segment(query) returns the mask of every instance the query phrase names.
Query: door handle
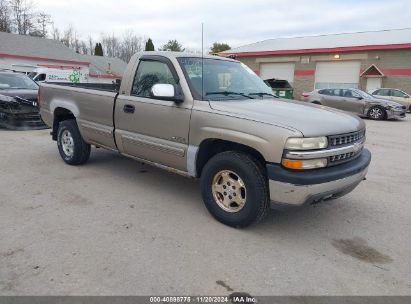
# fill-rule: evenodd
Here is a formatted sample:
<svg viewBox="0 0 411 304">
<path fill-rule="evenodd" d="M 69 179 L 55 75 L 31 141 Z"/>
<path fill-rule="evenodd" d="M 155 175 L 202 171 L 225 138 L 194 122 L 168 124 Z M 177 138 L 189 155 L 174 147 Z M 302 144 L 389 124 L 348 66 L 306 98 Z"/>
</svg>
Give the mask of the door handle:
<svg viewBox="0 0 411 304">
<path fill-rule="evenodd" d="M 124 104 L 123 111 L 126 113 L 134 113 L 135 109 L 135 106 L 133 105 L 126 104 L 125 106 Z"/>
</svg>

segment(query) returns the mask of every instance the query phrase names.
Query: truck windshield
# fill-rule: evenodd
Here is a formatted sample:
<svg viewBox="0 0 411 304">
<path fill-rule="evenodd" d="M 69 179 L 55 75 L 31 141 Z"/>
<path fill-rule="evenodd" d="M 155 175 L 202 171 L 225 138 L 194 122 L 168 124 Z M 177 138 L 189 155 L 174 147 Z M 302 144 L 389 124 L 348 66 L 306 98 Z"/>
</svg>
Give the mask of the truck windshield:
<svg viewBox="0 0 411 304">
<path fill-rule="evenodd" d="M 201 100 L 217 100 L 222 101 L 226 100 L 264 98 L 264 96 L 273 97 L 271 89 L 249 68 L 245 65 L 239 62 L 226 60 L 195 57 L 179 57 L 178 61 L 184 72 L 187 79 L 194 98 Z"/>
<path fill-rule="evenodd" d="M 38 86 L 35 82 L 25 75 L 16 73 L 10 74 L 12 73 L 8 74 L 0 74 L 0 90 L 15 89 L 24 89 L 37 90 Z"/>
</svg>

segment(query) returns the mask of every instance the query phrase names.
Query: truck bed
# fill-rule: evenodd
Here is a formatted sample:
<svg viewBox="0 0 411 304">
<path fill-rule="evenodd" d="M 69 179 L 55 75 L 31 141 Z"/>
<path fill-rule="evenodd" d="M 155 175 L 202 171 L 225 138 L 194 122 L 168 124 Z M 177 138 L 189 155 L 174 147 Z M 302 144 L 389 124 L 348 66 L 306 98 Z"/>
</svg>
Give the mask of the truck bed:
<svg viewBox="0 0 411 304">
<path fill-rule="evenodd" d="M 113 133 L 114 128 L 113 117 L 113 111 L 117 92 L 115 85 L 99 84 L 73 84 L 51 83 L 42 83 L 40 87 L 40 92 L 41 98 L 40 102 L 41 116 L 47 125 L 53 126 L 53 118 L 57 112 L 60 116 L 62 111 L 69 111 L 75 118 L 81 133 L 85 141 L 92 144 L 97 144 L 112 149 L 116 149 Z"/>
</svg>

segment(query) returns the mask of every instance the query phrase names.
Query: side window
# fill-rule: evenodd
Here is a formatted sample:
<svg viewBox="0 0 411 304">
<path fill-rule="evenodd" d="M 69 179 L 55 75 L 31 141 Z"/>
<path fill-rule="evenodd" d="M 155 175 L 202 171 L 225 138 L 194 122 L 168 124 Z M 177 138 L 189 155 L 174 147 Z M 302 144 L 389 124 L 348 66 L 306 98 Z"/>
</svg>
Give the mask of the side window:
<svg viewBox="0 0 411 304">
<path fill-rule="evenodd" d="M 407 96 L 402 92 L 398 90 L 391 90 L 392 96 L 397 97 L 401 97 L 403 98 Z"/>
<path fill-rule="evenodd" d="M 382 90 L 377 90 L 373 92 L 372 95 L 381 95 L 380 92 Z"/>
<path fill-rule="evenodd" d="M 355 91 L 350 91 L 352 92 L 352 97 L 359 98 L 362 96 L 357 92 Z"/>
<path fill-rule="evenodd" d="M 150 93 L 152 86 L 159 83 L 164 84 L 169 84 L 176 85 L 176 82 L 167 64 L 159 61 L 146 60 L 142 60 L 139 64 L 136 72 L 132 88 L 131 95 L 143 97 L 150 97 Z"/>
<path fill-rule="evenodd" d="M 351 90 L 347 89 L 343 89 L 342 91 L 341 89 L 341 96 L 349 98 L 353 98 L 354 96 L 353 92 Z"/>
<path fill-rule="evenodd" d="M 340 96 L 342 90 L 338 89 L 333 89 L 331 90 L 330 91 L 330 95 L 335 96 Z"/>
<path fill-rule="evenodd" d="M 327 95 L 331 95 L 330 90 L 327 89 L 323 89 L 317 92 L 320 94 Z"/>
<path fill-rule="evenodd" d="M 390 96 L 390 92 L 389 91 L 391 90 L 385 89 L 381 89 L 379 90 L 377 95 L 382 96 Z"/>
<path fill-rule="evenodd" d="M 42 73 L 44 74 L 39 74 L 36 79 L 36 81 L 45 81 L 46 77 L 46 74 Z"/>
</svg>

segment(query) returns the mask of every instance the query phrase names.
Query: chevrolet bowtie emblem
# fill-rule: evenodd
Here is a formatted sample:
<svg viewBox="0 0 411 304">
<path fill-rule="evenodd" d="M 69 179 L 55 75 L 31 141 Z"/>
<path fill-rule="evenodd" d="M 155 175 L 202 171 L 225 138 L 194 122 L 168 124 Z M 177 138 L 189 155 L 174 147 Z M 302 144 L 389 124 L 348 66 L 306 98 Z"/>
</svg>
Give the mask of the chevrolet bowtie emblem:
<svg viewBox="0 0 411 304">
<path fill-rule="evenodd" d="M 360 143 L 354 143 L 354 144 L 353 148 L 354 152 L 359 152 L 361 150 L 362 144 Z"/>
</svg>

